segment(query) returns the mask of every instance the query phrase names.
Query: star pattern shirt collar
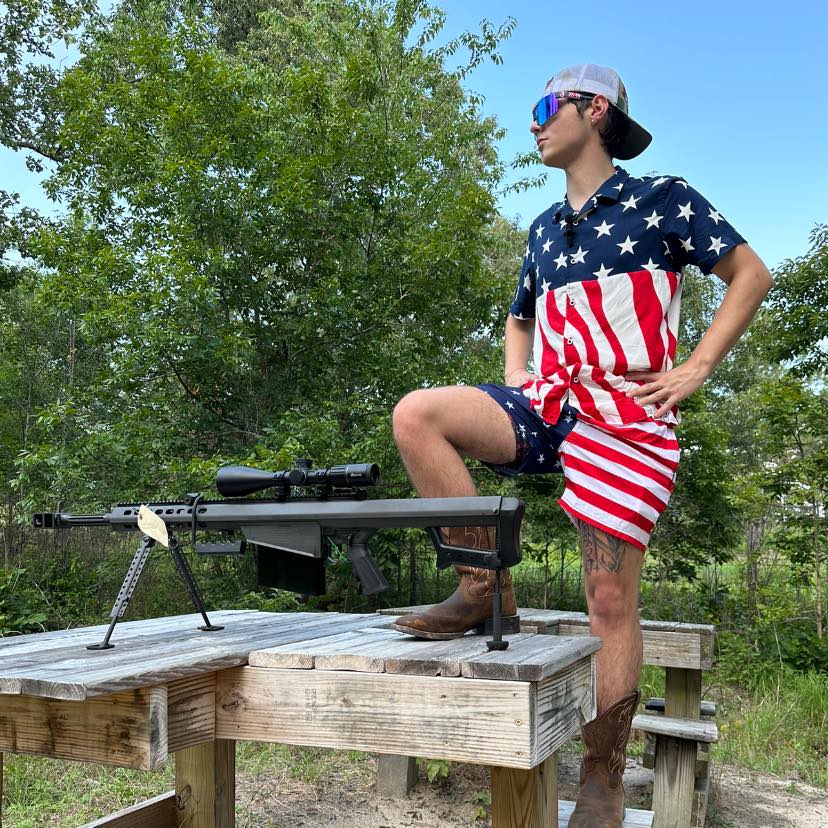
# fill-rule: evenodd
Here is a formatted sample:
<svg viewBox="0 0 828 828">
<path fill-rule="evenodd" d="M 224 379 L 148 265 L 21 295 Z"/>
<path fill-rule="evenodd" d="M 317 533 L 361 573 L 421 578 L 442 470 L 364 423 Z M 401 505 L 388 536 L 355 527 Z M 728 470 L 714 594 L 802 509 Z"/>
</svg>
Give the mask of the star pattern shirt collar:
<svg viewBox="0 0 828 828">
<path fill-rule="evenodd" d="M 598 189 L 585 203 L 580 212 L 588 209 L 598 202 L 609 204 L 619 202 L 624 185 L 629 178 L 629 174 L 621 166 L 615 166 L 615 173 L 602 184 Z M 575 212 L 570 205 L 567 194 L 554 215 L 554 220 L 559 223 L 567 215 Z"/>
</svg>

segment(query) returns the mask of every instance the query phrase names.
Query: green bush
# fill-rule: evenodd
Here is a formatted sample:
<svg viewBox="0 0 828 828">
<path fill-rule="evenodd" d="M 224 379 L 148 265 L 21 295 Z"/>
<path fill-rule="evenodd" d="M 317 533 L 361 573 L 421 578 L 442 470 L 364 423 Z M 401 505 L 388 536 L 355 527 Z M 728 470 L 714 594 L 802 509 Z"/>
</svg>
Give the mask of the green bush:
<svg viewBox="0 0 828 828">
<path fill-rule="evenodd" d="M 41 630 L 48 615 L 42 611 L 43 600 L 27 582 L 25 568 L 15 568 L 8 570 L 0 570 L 0 636 L 19 634 Z"/>
</svg>

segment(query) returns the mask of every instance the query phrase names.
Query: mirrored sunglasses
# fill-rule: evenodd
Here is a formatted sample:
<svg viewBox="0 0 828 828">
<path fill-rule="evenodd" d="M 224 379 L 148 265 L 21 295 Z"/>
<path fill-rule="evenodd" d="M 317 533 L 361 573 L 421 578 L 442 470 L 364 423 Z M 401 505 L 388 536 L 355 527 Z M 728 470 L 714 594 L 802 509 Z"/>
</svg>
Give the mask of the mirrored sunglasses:
<svg viewBox="0 0 828 828">
<path fill-rule="evenodd" d="M 559 110 L 560 106 L 568 100 L 591 100 L 595 95 L 583 93 L 574 92 L 560 92 L 547 95 L 541 98 L 532 110 L 533 120 L 542 126 Z"/>
</svg>

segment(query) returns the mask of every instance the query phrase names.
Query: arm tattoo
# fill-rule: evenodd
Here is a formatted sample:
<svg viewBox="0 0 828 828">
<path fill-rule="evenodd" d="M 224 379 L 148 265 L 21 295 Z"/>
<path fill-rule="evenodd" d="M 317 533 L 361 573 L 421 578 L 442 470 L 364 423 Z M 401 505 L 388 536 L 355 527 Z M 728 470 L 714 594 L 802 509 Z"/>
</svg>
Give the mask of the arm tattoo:
<svg viewBox="0 0 828 828">
<path fill-rule="evenodd" d="M 607 533 L 581 520 L 579 524 L 579 530 L 585 571 L 588 576 L 594 571 L 603 569 L 611 573 L 621 572 L 626 551 L 626 543 L 622 540 Z"/>
</svg>

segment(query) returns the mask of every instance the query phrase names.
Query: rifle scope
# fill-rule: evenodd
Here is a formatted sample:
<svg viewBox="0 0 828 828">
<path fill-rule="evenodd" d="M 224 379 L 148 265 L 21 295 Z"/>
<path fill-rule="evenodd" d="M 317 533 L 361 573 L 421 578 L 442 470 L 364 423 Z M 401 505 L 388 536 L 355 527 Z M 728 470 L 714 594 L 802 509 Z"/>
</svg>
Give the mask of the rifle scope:
<svg viewBox="0 0 828 828">
<path fill-rule="evenodd" d="M 291 486 L 321 486 L 327 488 L 341 488 L 375 486 L 379 481 L 380 471 L 377 464 L 354 464 L 333 466 L 328 468 L 312 469 L 298 461 L 296 469 L 277 471 L 266 471 L 243 466 L 230 466 L 219 469 L 215 481 L 218 492 L 225 497 L 241 497 L 272 487 L 284 492 Z"/>
</svg>

